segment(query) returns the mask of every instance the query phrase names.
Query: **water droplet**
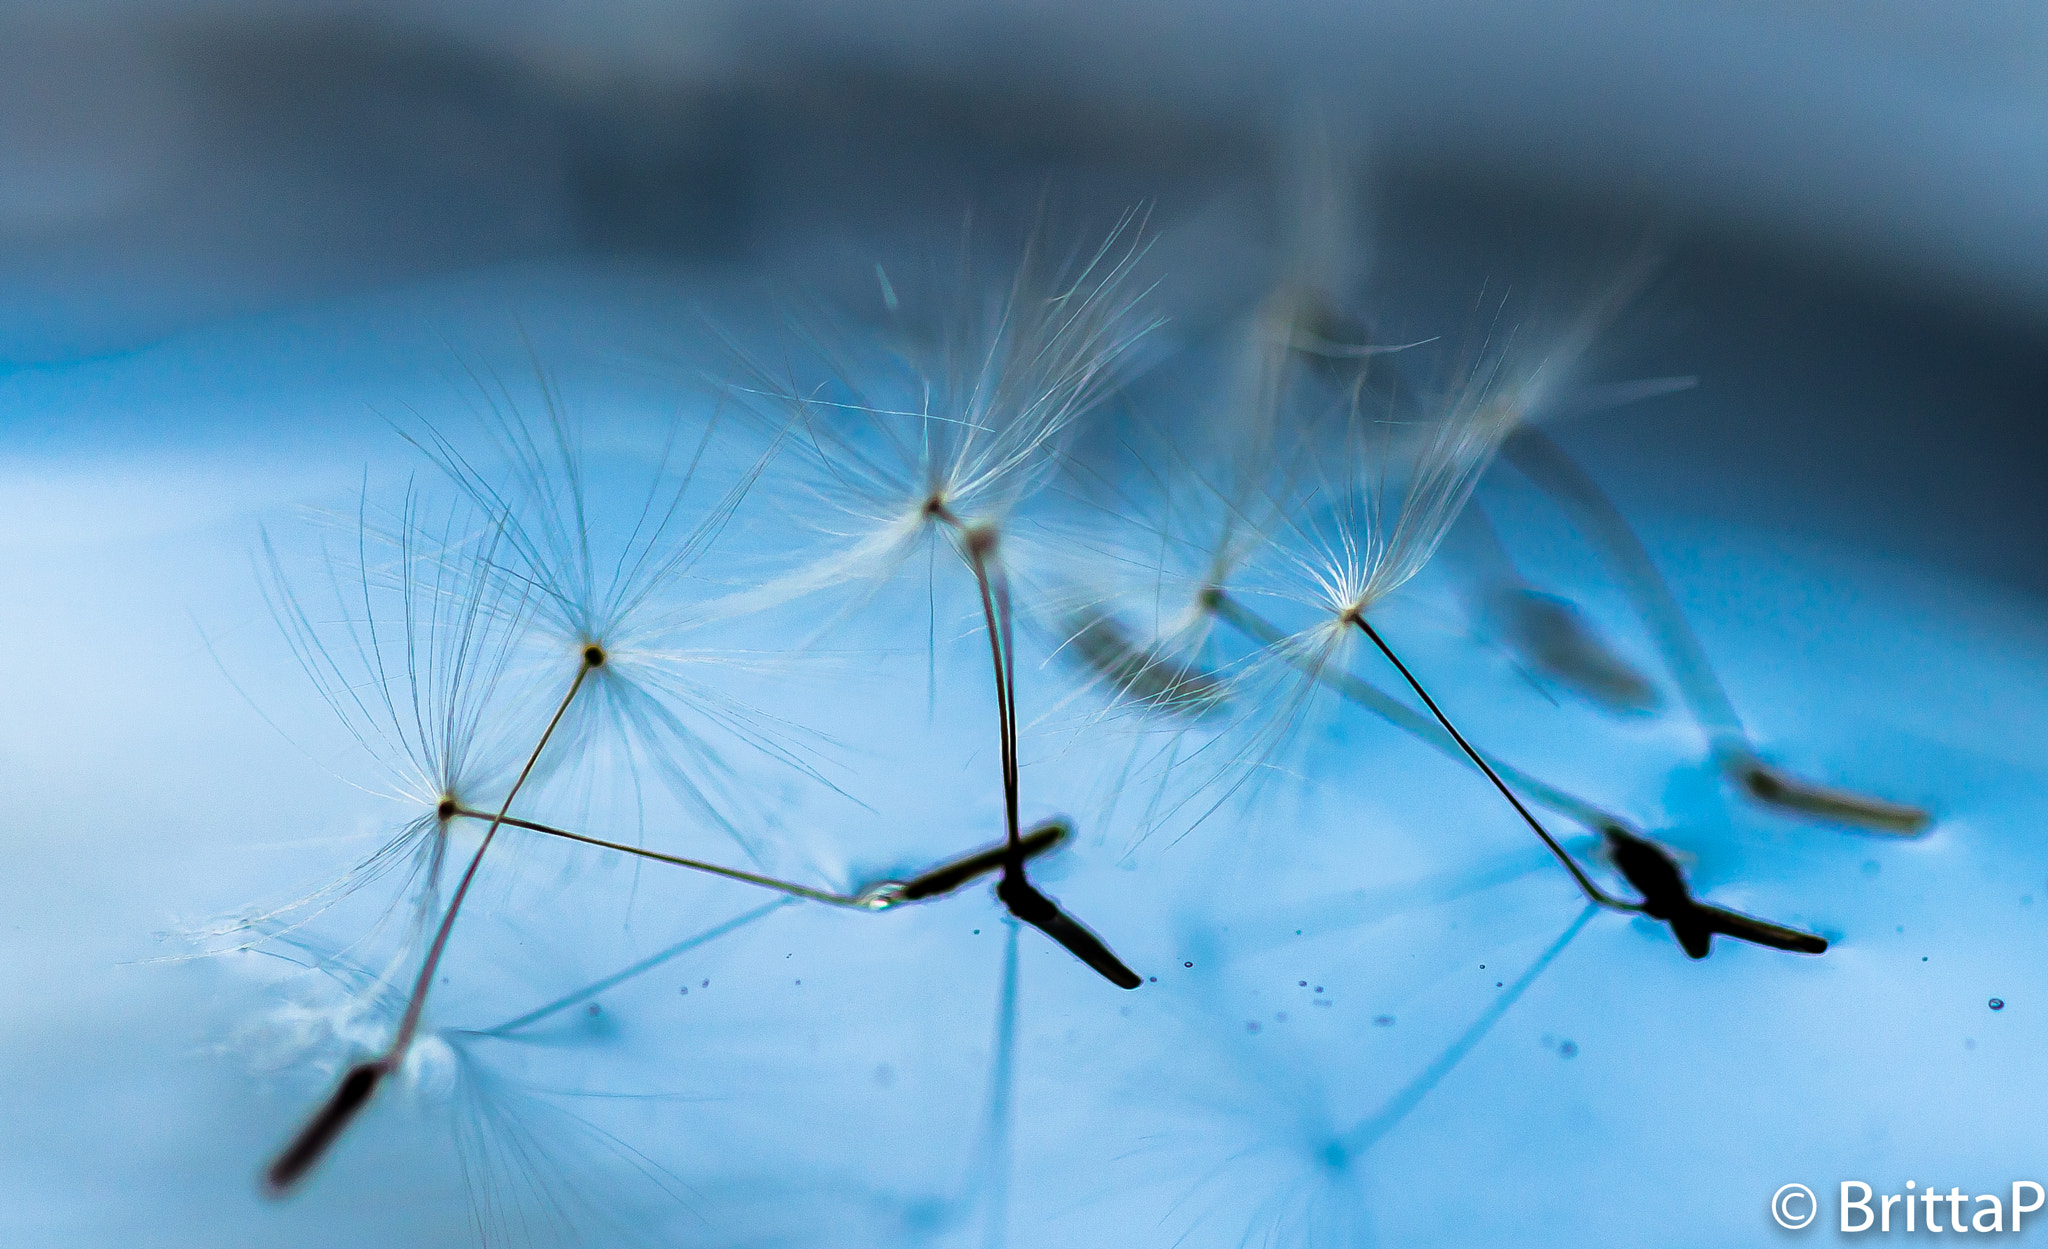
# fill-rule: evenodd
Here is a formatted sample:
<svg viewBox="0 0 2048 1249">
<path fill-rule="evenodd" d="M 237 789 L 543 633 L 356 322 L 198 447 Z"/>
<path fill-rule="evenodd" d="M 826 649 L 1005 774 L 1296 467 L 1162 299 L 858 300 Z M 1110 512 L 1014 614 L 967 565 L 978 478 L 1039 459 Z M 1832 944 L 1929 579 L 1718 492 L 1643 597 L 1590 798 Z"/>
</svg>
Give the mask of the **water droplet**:
<svg viewBox="0 0 2048 1249">
<path fill-rule="evenodd" d="M 1195 965 L 1191 961 L 1187 961 L 1183 963 L 1185 968 L 1191 968 Z"/>
<path fill-rule="evenodd" d="M 1999 1011 L 2003 1009 L 2005 1004 L 2002 998 L 1992 997 L 1987 1004 L 1992 1011 Z"/>
<path fill-rule="evenodd" d="M 1323 986 L 1316 986 L 1313 991 L 1317 994 L 1322 994 L 1324 990 Z"/>
<path fill-rule="evenodd" d="M 1561 1057 L 1569 1059 L 1575 1056 L 1579 1050 L 1576 1043 L 1570 1040 L 1565 1040 L 1559 1044 L 1558 1051 Z"/>
<path fill-rule="evenodd" d="M 1302 980 L 1298 982 L 1298 986 L 1303 987 L 1307 987 L 1307 980 Z"/>
</svg>

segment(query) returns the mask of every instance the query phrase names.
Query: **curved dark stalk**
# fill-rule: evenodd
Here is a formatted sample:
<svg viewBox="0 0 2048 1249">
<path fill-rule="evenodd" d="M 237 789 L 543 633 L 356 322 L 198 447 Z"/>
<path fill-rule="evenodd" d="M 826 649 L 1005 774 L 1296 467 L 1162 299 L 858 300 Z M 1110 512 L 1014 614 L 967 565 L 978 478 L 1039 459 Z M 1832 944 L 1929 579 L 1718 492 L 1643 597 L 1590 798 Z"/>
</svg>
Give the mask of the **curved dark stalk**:
<svg viewBox="0 0 2048 1249">
<path fill-rule="evenodd" d="M 383 1079 L 398 1069 L 418 1030 L 424 1004 L 463 903 L 497 831 L 506 821 L 508 810 L 591 671 L 603 663 L 603 650 L 593 646 L 586 651 L 575 677 L 508 792 L 462 876 L 427 951 L 392 1042 L 382 1056 L 351 1068 L 323 1108 L 297 1135 L 266 1172 L 267 1189 L 274 1195 L 282 1194 L 305 1176 L 367 1103 Z"/>
<path fill-rule="evenodd" d="M 1927 828 L 1933 817 L 1924 809 L 1822 785 L 1793 775 L 1763 761 L 1677 601 L 1633 528 L 1588 474 L 1545 432 L 1525 425 L 1505 442 L 1502 454 L 1585 526 L 1622 576 L 1624 588 L 1658 646 L 1690 711 L 1708 736 L 1717 762 L 1753 799 L 1772 806 L 1903 835 L 1916 835 Z"/>
<path fill-rule="evenodd" d="M 1639 912 L 1644 908 L 1639 904 L 1627 903 L 1608 894 L 1592 881 L 1491 766 L 1452 723 L 1422 685 L 1362 614 L 1350 618 L 1389 661 L 1469 759 L 1487 778 L 1571 874 L 1590 901 L 1616 911 Z"/>
<path fill-rule="evenodd" d="M 1138 988 L 1143 979 L 1121 962 L 1097 936 L 1029 882 L 1020 825 L 1014 642 L 1008 580 L 995 556 L 996 532 L 984 526 L 965 526 L 949 511 L 939 510 L 933 514 L 956 529 L 965 556 L 977 582 L 991 649 L 998 705 L 1007 843 L 996 894 L 1013 916 L 1039 929 L 1113 984 L 1126 990 Z"/>
<path fill-rule="evenodd" d="M 1010 623 L 1007 579 L 990 559 L 995 539 L 991 530 L 967 530 L 962 537 L 979 590 L 992 657 L 998 706 L 1001 758 L 1007 836 L 1014 855 L 1020 843 L 1016 716 L 1014 701 L 1014 656 Z"/>
</svg>

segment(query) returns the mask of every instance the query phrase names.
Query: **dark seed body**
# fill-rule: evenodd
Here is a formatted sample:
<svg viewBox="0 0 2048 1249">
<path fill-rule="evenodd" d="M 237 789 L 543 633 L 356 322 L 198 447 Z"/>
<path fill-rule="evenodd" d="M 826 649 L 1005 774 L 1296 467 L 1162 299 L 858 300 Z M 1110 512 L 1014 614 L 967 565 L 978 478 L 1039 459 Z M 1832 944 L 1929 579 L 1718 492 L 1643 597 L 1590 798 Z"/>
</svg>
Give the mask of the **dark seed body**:
<svg viewBox="0 0 2048 1249">
<path fill-rule="evenodd" d="M 291 1188 L 320 1160 L 345 1128 L 367 1103 L 388 1070 L 383 1060 L 361 1063 L 350 1069 L 328 1102 L 272 1164 L 266 1173 L 266 1186 L 271 1195 L 279 1195 Z"/>
</svg>

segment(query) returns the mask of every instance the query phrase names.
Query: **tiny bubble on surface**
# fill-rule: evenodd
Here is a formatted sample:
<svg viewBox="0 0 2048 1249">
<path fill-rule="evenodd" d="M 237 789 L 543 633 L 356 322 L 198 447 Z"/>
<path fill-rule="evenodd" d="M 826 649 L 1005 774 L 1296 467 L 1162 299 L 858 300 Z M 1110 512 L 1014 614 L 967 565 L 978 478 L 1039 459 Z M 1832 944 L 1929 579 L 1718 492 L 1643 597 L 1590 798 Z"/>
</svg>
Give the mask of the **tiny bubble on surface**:
<svg viewBox="0 0 2048 1249">
<path fill-rule="evenodd" d="M 1502 988 L 1504 982 L 1496 981 L 1496 988 Z"/>
<path fill-rule="evenodd" d="M 1570 1040 L 1566 1040 L 1559 1043 L 1558 1050 L 1561 1057 L 1569 1059 L 1577 1055 L 1578 1049 L 1576 1043 Z"/>
<path fill-rule="evenodd" d="M 680 990 L 680 995 L 686 995 L 690 992 L 688 986 L 682 986 Z"/>
<path fill-rule="evenodd" d="M 706 979 L 701 982 L 701 988 L 708 988 L 710 980 Z"/>
<path fill-rule="evenodd" d="M 588 1005 L 586 1009 L 586 1014 L 593 1017 L 598 1016 L 601 1012 L 601 1008 L 597 1003 L 593 1002 Z"/>
<path fill-rule="evenodd" d="M 1989 999 L 1988 1006 L 1993 1011 L 1999 1011 L 2003 1009 L 2005 1004 L 2002 998 L 1993 997 Z"/>
<path fill-rule="evenodd" d="M 1148 982 L 1153 983 L 1157 983 L 1157 976 L 1152 976 L 1148 978 Z"/>
<path fill-rule="evenodd" d="M 1194 965 L 1192 961 L 1187 961 L 1183 963 L 1185 968 L 1192 968 Z"/>
<path fill-rule="evenodd" d="M 973 930 L 973 935 L 980 935 L 981 929 L 977 928 Z"/>
<path fill-rule="evenodd" d="M 1324 990 L 1323 986 L 1316 986 L 1313 991 L 1315 994 L 1322 994 Z"/>
<path fill-rule="evenodd" d="M 1246 1025 L 1247 1032 L 1251 1034 L 1256 1034 L 1260 1031 L 1261 1025 L 1256 1021 L 1248 1021 Z"/>
<path fill-rule="evenodd" d="M 1382 1014 L 1374 1017 L 1373 1022 L 1376 1026 L 1386 1027 L 1395 1025 L 1395 1016 Z"/>
<path fill-rule="evenodd" d="M 1298 986 L 1302 987 L 1306 987 L 1308 981 L 1302 980 L 1298 982 Z"/>
</svg>

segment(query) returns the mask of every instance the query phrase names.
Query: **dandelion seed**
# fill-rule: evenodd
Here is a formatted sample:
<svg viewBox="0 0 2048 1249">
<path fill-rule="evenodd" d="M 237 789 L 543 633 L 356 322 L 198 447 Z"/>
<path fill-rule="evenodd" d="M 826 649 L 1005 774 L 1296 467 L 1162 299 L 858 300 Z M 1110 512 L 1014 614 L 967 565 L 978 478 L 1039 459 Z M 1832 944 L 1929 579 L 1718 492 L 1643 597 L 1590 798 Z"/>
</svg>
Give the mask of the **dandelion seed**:
<svg viewBox="0 0 2048 1249">
<path fill-rule="evenodd" d="M 422 959 L 420 970 L 388 1047 L 380 1057 L 352 1068 L 320 1111 L 293 1139 L 266 1173 L 270 1191 L 277 1196 L 295 1185 L 316 1164 L 351 1120 L 363 1109 L 381 1081 L 401 1064 L 417 1036 L 425 1003 L 457 918 L 483 860 L 511 804 L 535 766 L 590 670 L 587 662 L 582 665 L 507 792 L 506 796 L 463 872 Z"/>
<path fill-rule="evenodd" d="M 792 740 L 789 726 L 759 716 L 708 679 L 709 674 L 759 662 L 692 644 L 694 634 L 719 616 L 708 601 L 684 591 L 775 453 L 775 445 L 727 470 L 723 486 L 713 482 L 716 439 L 725 427 L 714 411 L 691 436 L 678 418 L 657 429 L 660 449 L 642 482 L 615 492 L 630 503 L 614 525 L 594 494 L 582 427 L 546 372 L 534 363 L 535 415 L 498 376 L 471 371 L 481 452 L 466 452 L 451 432 L 421 420 L 401 431 L 482 511 L 493 518 L 504 539 L 485 561 L 490 573 L 531 600 L 534 625 L 548 641 L 540 661 L 544 671 L 560 670 L 560 656 L 580 655 L 588 686 L 563 726 L 562 766 L 579 766 L 601 741 L 623 756 L 629 773 L 650 769 L 702 819 L 726 833 L 757 866 L 766 863 L 767 850 L 753 829 L 762 819 L 727 755 L 726 743 L 756 751 L 822 783 L 809 745 Z M 458 548 L 445 553 L 453 561 L 471 560 L 475 553 Z"/>
<path fill-rule="evenodd" d="M 797 416 L 819 482 L 815 491 L 857 527 L 834 554 L 739 601 L 754 606 L 861 579 L 886 579 L 916 550 L 943 538 L 974 577 L 993 668 L 1007 847 L 996 894 L 1013 916 L 1039 929 L 1120 988 L 1141 983 L 1096 935 L 1028 881 L 1020 819 L 1012 513 L 1050 477 L 1058 447 L 1073 425 L 1097 404 L 1145 327 L 1132 324 L 1136 221 L 1127 218 L 1092 255 L 1047 269 L 1036 249 L 1029 251 L 1006 295 L 946 339 L 936 362 L 898 361 L 898 402 L 880 401 L 844 367 L 835 381 L 842 400 L 824 400 L 754 365 L 759 395 L 776 398 Z"/>
<path fill-rule="evenodd" d="M 1615 650 L 1569 599 L 1537 589 L 1524 579 L 1482 507 L 1475 502 L 1465 509 L 1456 531 L 1471 537 L 1465 544 L 1482 570 L 1481 613 L 1497 622 L 1504 642 L 1547 679 L 1558 683 L 1613 714 L 1642 714 L 1655 710 L 1662 700 L 1656 687 Z"/>
<path fill-rule="evenodd" d="M 404 889 L 416 895 L 415 928 L 425 933 L 445 856 L 448 827 L 461 795 L 482 792 L 500 783 L 509 755 L 504 726 L 522 718 L 521 698 L 507 683 L 529 606 L 525 597 L 475 572 L 428 556 L 459 540 L 487 554 L 499 538 L 487 518 L 453 508 L 430 526 L 417 495 L 409 492 L 400 513 L 395 544 L 401 572 L 392 586 L 381 585 L 369 559 L 370 528 L 364 501 L 354 566 L 329 557 L 321 600 L 310 600 L 292 587 L 272 539 L 263 538 L 262 586 L 273 616 L 303 673 L 349 737 L 387 777 L 382 794 L 412 808 L 414 815 L 383 845 L 332 883 L 292 903 L 211 931 L 214 939 L 262 929 L 283 918 L 303 920 L 410 862 Z"/>
<path fill-rule="evenodd" d="M 1528 427 L 1506 442 L 1505 453 L 1512 463 L 1572 513 L 1596 539 L 1622 576 L 1639 615 L 1648 625 L 1690 711 L 1708 737 L 1716 762 L 1745 794 L 1766 805 L 1908 837 L 1925 831 L 1933 818 L 1923 809 L 1810 782 L 1764 761 L 1712 667 L 1704 649 L 1639 538 L 1597 484 L 1546 433 Z"/>
<path fill-rule="evenodd" d="M 1221 674 L 1248 728 L 1234 754 L 1222 755 L 1195 792 L 1214 786 L 1221 793 L 1196 822 L 1247 782 L 1271 773 L 1273 756 L 1301 722 L 1316 690 L 1329 688 L 1477 768 L 1505 797 L 1591 897 L 1613 904 L 1570 858 L 1429 697 L 1425 717 L 1350 674 L 1343 658 L 1359 636 L 1369 638 L 1415 691 L 1421 687 L 1366 618 L 1418 574 L 1437 552 L 1502 442 L 1528 415 L 1548 403 L 1613 305 L 1633 283 L 1620 282 L 1549 344 L 1489 343 L 1445 393 L 1416 398 L 1382 386 L 1368 393 L 1368 360 L 1419 343 L 1335 353 L 1321 336 L 1304 345 L 1295 326 L 1307 309 L 1337 306 L 1328 286 L 1316 284 L 1318 221 L 1332 217 L 1330 185 L 1310 181 L 1295 212 L 1303 225 L 1285 278 L 1245 329 L 1241 363 L 1231 388 L 1231 435 L 1212 479 L 1197 472 L 1196 534 L 1162 533 L 1169 561 L 1193 555 L 1198 567 L 1171 575 L 1192 588 L 1190 610 L 1172 619 L 1158 643 L 1104 646 L 1095 615 L 1082 617 L 1070 644 L 1116 687 L 1135 688 L 1151 672 Z M 1598 830 L 1628 822 L 1567 792 L 1517 773 L 1534 799 Z M 1196 662 L 1216 623 L 1226 626 L 1260 649 L 1230 664 Z M 1176 711 L 1169 685 L 1131 700 L 1142 708 Z M 1309 369 L 1302 357 L 1353 359 L 1350 370 Z M 1339 426 L 1335 447 L 1322 431 L 1334 418 Z M 1168 504 L 1170 519 L 1188 514 Z"/>
<path fill-rule="evenodd" d="M 660 601 L 661 591 L 696 562 L 752 479 L 747 473 L 686 536 L 671 531 L 704 447 L 672 492 L 658 482 L 609 567 L 592 541 L 579 438 L 542 375 L 550 422 L 540 433 L 519 419 L 504 388 L 483 388 L 499 449 L 518 484 L 510 499 L 431 426 L 412 438 L 464 491 L 486 518 L 481 540 L 452 531 L 439 547 L 414 542 L 418 530 L 408 514 L 399 530 L 396 585 L 407 607 L 407 623 L 457 604 L 463 640 L 454 662 L 430 672 L 448 685 L 438 690 L 412 665 L 414 716 L 424 725 L 411 734 L 391 694 L 383 650 L 373 626 L 354 638 L 379 703 L 366 704 L 315 637 L 310 621 L 287 590 L 280 590 L 280 616 L 327 699 L 353 729 L 365 721 L 393 724 L 406 757 L 447 765 L 434 748 L 463 742 L 486 722 L 483 702 L 463 699 L 468 638 L 478 633 L 497 642 L 491 676 L 502 680 L 508 650 L 536 620 L 552 627 L 575 660 L 567 687 L 501 798 L 481 806 L 468 806 L 453 774 L 434 776 L 431 825 L 441 832 L 457 817 L 480 820 L 485 828 L 425 948 L 411 993 L 385 1052 L 348 1074 L 334 1095 L 285 1150 L 269 1174 L 274 1192 L 298 1182 L 368 1101 L 383 1078 L 401 1065 L 419 1030 L 425 1002 L 484 857 L 507 823 L 575 841 L 632 849 L 510 816 L 510 809 L 559 733 L 570 756 L 581 754 L 571 713 L 596 700 L 618 725 L 667 735 L 684 749 L 653 752 L 682 794 L 715 819 L 723 819 L 704 774 L 678 764 L 679 756 L 722 770 L 708 744 L 667 703 L 693 691 L 654 676 L 676 657 L 655 647 L 677 626 L 674 606 Z M 430 736 L 423 722 L 437 705 L 459 713 L 441 717 Z M 368 602 L 372 578 L 366 553 L 359 576 Z M 702 696 L 685 702 L 716 715 L 721 708 Z M 369 526 L 364 523 L 358 551 L 368 548 Z M 442 839 L 435 840 L 433 867 L 438 871 Z"/>
</svg>

